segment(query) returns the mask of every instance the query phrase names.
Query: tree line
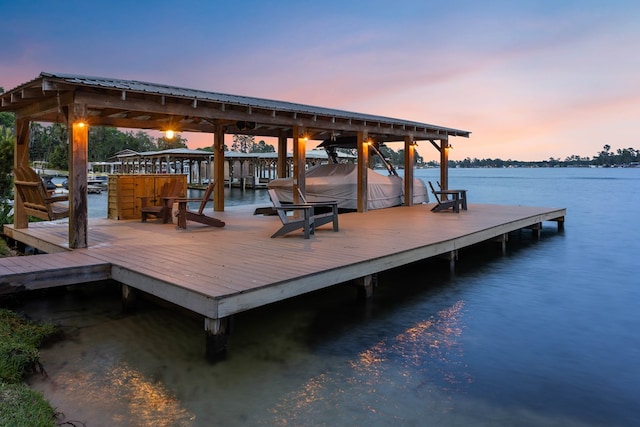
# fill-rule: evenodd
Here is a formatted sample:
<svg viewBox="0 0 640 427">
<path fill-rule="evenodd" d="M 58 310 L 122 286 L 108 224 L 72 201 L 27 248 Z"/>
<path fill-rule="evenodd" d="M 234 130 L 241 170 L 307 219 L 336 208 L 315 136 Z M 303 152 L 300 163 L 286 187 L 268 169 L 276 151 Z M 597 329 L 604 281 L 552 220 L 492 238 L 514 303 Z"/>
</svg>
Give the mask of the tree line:
<svg viewBox="0 0 640 427">
<path fill-rule="evenodd" d="M 618 149 L 613 152 L 610 145 L 604 145 L 602 150 L 590 158 L 577 155 L 568 156 L 563 160 L 551 157 L 547 160 L 535 161 L 526 161 L 494 159 L 473 159 L 467 158 L 460 161 L 449 161 L 449 166 L 466 168 L 483 167 L 492 167 L 496 168 L 509 167 L 613 167 L 617 167 L 640 166 L 640 150 L 629 148 Z M 430 162 L 429 166 L 436 166 L 437 162 Z"/>
</svg>

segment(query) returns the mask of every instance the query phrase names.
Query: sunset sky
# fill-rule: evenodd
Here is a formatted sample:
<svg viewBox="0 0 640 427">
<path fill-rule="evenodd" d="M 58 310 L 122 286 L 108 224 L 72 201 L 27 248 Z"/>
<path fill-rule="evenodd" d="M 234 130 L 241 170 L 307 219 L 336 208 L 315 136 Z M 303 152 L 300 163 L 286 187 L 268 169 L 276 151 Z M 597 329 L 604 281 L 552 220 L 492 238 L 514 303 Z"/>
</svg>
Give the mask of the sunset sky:
<svg viewBox="0 0 640 427">
<path fill-rule="evenodd" d="M 460 1 L 399 0 L 247 1 L 144 0 L 99 2 L 90 0 L 30 1 L 0 0 L 0 41 L 0 87 L 9 90 L 36 77 L 43 71 L 137 80 L 224 93 L 280 100 L 411 120 L 471 131 L 471 138 L 452 138 L 450 159 L 485 158 L 540 160 L 578 155 L 592 158 L 607 144 L 616 149 L 640 147 L 640 2 L 636 0 Z M 187 134 L 189 149 L 212 144 L 214 136 Z M 421 144 L 417 151 L 426 159 L 436 159 L 436 151 L 428 144 Z"/>
</svg>

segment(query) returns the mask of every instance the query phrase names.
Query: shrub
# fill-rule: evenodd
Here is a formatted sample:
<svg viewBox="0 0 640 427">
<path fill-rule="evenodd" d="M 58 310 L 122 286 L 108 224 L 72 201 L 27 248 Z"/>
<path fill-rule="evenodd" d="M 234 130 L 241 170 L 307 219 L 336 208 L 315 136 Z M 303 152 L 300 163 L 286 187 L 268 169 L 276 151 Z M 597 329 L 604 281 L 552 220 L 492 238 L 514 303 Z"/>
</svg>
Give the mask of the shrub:
<svg viewBox="0 0 640 427">
<path fill-rule="evenodd" d="M 44 398 L 42 394 L 29 388 L 23 381 L 23 377 L 27 373 L 35 371 L 44 372 L 39 360 L 38 347 L 47 339 L 53 336 L 56 332 L 56 328 L 49 324 L 38 324 L 30 321 L 9 310 L 0 308 L 0 427 L 9 427 L 56 426 L 56 412 Z"/>
</svg>

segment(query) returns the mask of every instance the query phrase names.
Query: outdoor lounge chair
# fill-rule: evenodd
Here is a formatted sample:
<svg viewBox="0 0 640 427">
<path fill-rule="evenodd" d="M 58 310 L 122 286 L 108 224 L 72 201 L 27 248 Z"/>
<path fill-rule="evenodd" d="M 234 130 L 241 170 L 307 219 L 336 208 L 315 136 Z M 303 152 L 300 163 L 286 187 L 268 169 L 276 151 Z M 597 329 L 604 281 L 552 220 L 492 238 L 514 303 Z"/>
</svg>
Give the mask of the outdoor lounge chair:
<svg viewBox="0 0 640 427">
<path fill-rule="evenodd" d="M 433 212 L 438 212 L 446 210 L 452 208 L 454 213 L 459 213 L 461 205 L 466 209 L 466 198 L 460 197 L 460 190 L 435 190 L 430 180 L 428 183 L 436 201 L 436 205 L 430 210 Z M 452 195 L 452 199 L 448 199 L 448 195 Z"/>
<path fill-rule="evenodd" d="M 178 203 L 178 210 L 176 214 L 178 218 L 178 229 L 186 229 L 186 225 L 187 221 L 192 221 L 216 227 L 225 227 L 225 222 L 215 218 L 208 216 L 203 213 L 205 207 L 209 200 L 213 200 L 212 196 L 215 186 L 215 181 L 214 181 L 208 185 L 201 199 L 187 199 L 183 198 L 174 200 Z M 193 211 L 188 209 L 188 202 L 196 202 L 199 201 L 200 203 L 198 211 Z"/>
<path fill-rule="evenodd" d="M 449 189 L 443 190 L 441 185 L 439 181 L 436 181 L 437 184 L 439 189 L 443 194 L 448 196 L 453 194 L 457 192 L 459 195 L 460 200 L 461 198 L 461 207 L 463 210 L 467 210 L 467 195 L 466 197 L 467 190 L 465 189 Z"/>
<path fill-rule="evenodd" d="M 183 192 L 183 183 L 179 180 L 175 179 L 164 183 L 158 196 L 146 196 L 140 197 L 141 201 L 141 222 L 146 222 L 149 215 L 157 218 L 161 218 L 163 224 L 170 222 L 173 203 L 176 199 L 187 196 Z"/>
<path fill-rule="evenodd" d="M 338 201 L 332 200 L 320 200 L 308 201 L 302 192 L 299 187 L 298 190 L 299 197 L 302 204 L 309 204 L 314 206 L 314 223 L 315 227 L 331 222 L 333 223 L 333 231 L 335 232 L 339 231 L 338 216 Z"/>
<path fill-rule="evenodd" d="M 274 189 L 268 189 L 269 195 L 273 204 L 273 208 L 277 213 L 282 223 L 282 227 L 275 232 L 271 237 L 273 238 L 296 230 L 303 229 L 305 239 L 309 239 L 311 235 L 315 233 L 315 228 L 333 221 L 333 230 L 338 232 L 338 218 L 337 203 L 331 202 L 324 202 L 301 204 L 282 204 Z M 315 214 L 315 209 L 323 206 L 332 208 L 330 212 Z"/>
<path fill-rule="evenodd" d="M 14 183 L 18 194 L 23 203 L 24 209 L 27 214 L 34 217 L 48 221 L 65 218 L 69 217 L 68 195 L 55 195 L 46 189 L 43 180 L 34 170 L 29 167 L 20 166 L 14 169 L 15 178 Z"/>
</svg>

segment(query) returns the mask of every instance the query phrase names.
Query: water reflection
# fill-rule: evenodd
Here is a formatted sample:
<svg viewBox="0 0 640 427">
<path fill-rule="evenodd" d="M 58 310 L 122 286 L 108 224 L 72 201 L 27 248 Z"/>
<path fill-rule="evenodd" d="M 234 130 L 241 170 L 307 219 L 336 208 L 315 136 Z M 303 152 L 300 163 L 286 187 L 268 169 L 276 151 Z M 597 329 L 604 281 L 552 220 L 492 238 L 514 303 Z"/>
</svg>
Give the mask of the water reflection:
<svg viewBox="0 0 640 427">
<path fill-rule="evenodd" d="M 65 423 L 82 422 L 89 426 L 120 426 L 191 427 L 196 417 L 183 406 L 181 401 L 164 386 L 161 381 L 155 381 L 147 377 L 142 372 L 119 360 L 117 365 L 106 367 L 105 371 L 90 363 L 82 362 L 84 369 L 67 369 L 56 372 L 55 376 L 46 378 L 30 378 L 32 387 L 47 389 L 48 393 L 75 396 L 76 404 L 63 399 L 64 405 L 58 408 Z M 51 403 L 56 404 L 57 399 L 54 395 Z"/>
<path fill-rule="evenodd" d="M 381 340 L 359 353 L 356 358 L 341 363 L 305 381 L 298 389 L 287 394 L 272 410 L 274 417 L 272 423 L 279 426 L 305 425 L 305 420 L 313 419 L 320 413 L 332 412 L 352 414 L 340 419 L 354 421 L 380 417 L 379 421 L 407 420 L 402 406 L 396 404 L 398 393 L 413 396 L 420 395 L 423 406 L 430 406 L 437 402 L 438 411 L 450 409 L 441 403 L 449 393 L 461 391 L 461 386 L 471 381 L 470 377 L 461 370 L 463 352 L 461 344 L 458 340 L 463 330 L 463 301 L 457 301 L 453 305 L 438 312 L 437 316 L 417 323 L 392 338 Z"/>
<path fill-rule="evenodd" d="M 124 364 L 123 366 L 115 367 L 105 375 L 109 382 L 107 388 L 111 397 L 115 397 L 120 401 L 128 403 L 126 413 L 113 415 L 115 422 L 126 423 L 130 419 L 138 420 L 141 425 L 163 427 L 171 427 L 190 426 L 195 417 L 182 407 L 181 402 L 166 389 L 160 382 L 156 382 L 146 379 L 142 373 Z"/>
</svg>

